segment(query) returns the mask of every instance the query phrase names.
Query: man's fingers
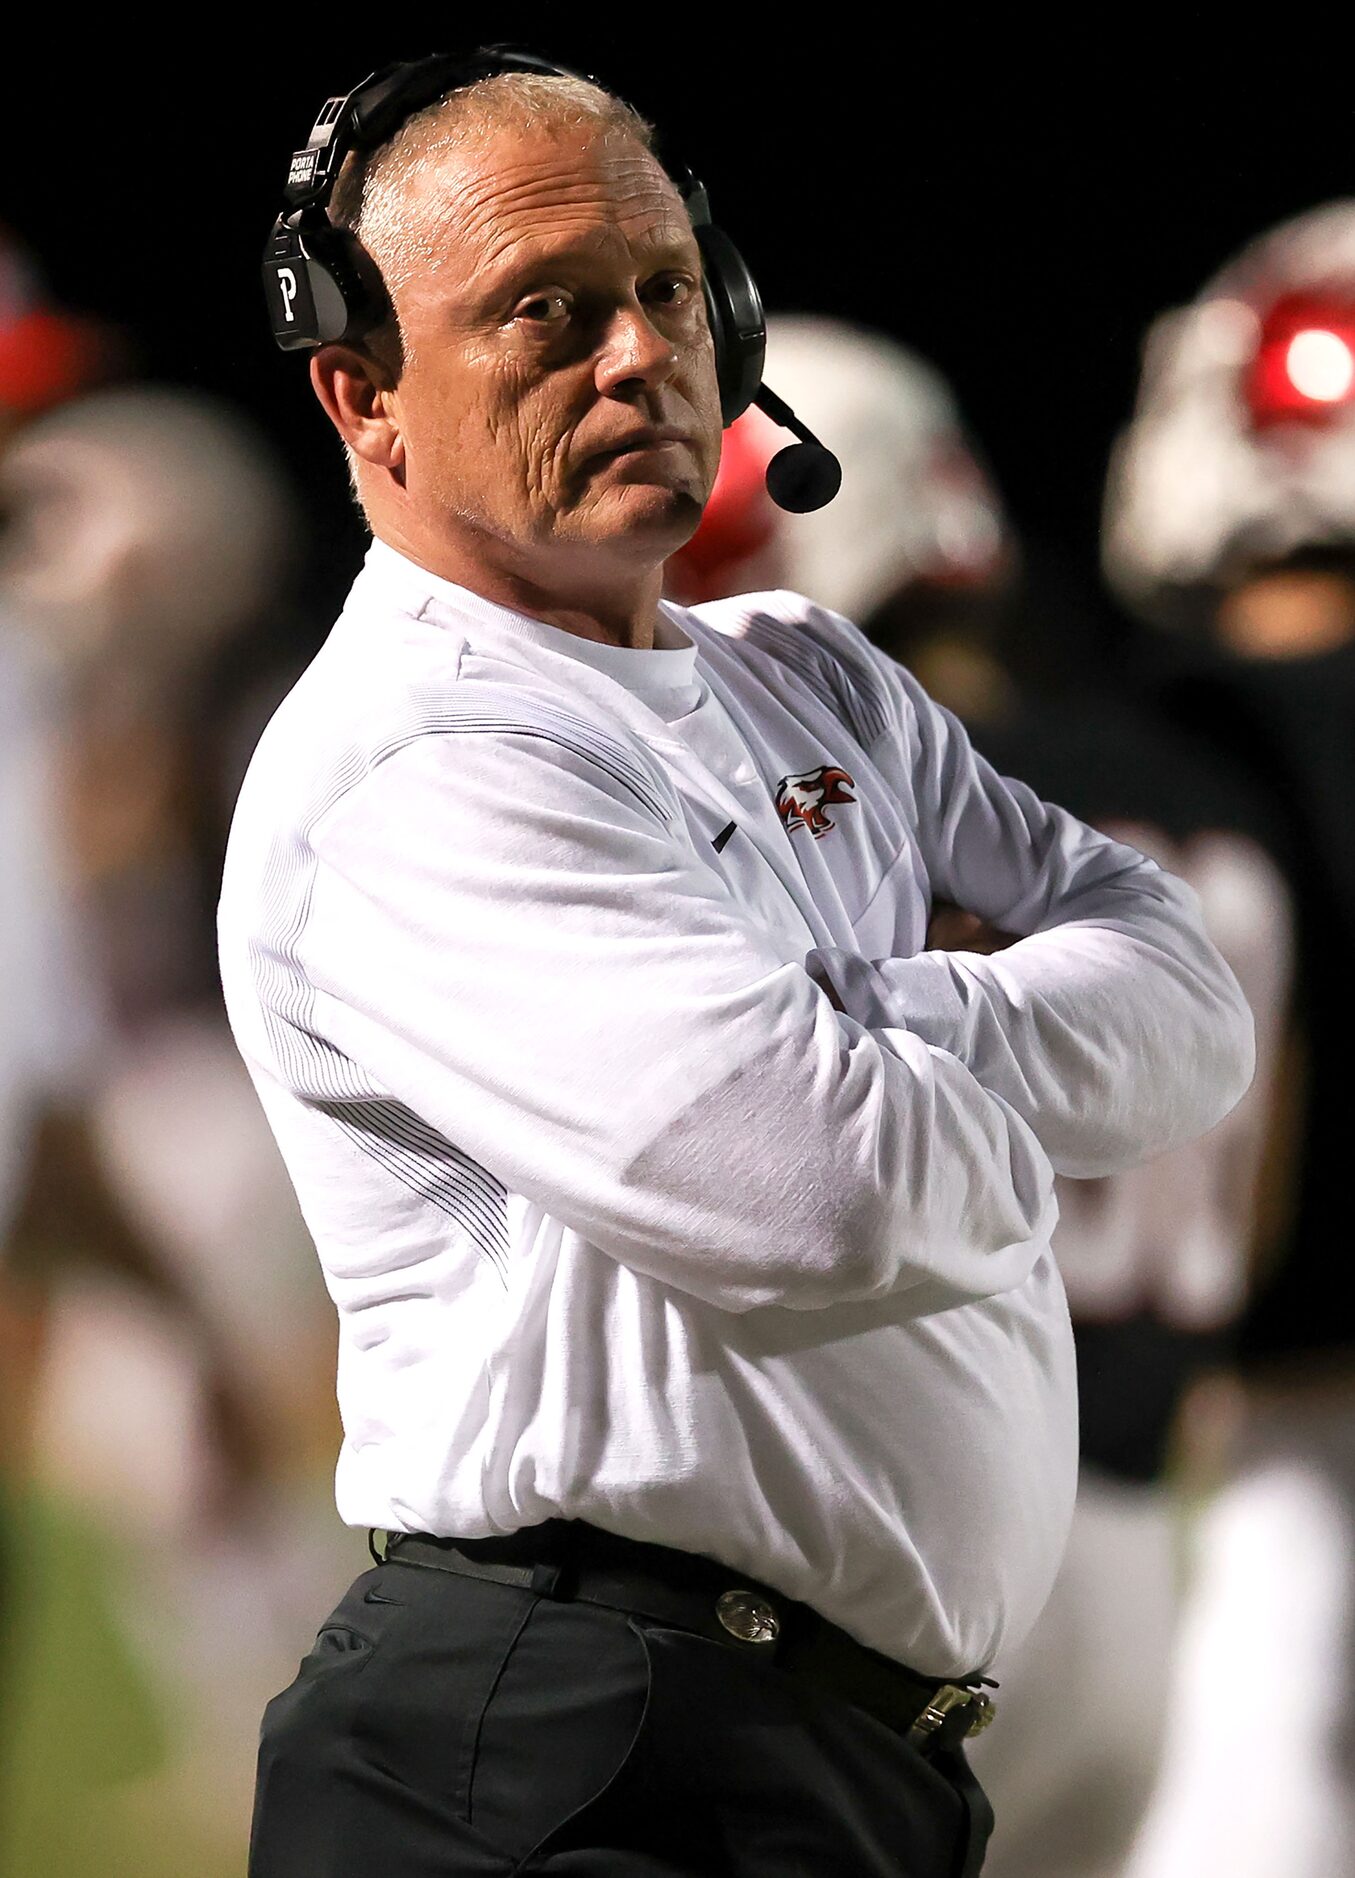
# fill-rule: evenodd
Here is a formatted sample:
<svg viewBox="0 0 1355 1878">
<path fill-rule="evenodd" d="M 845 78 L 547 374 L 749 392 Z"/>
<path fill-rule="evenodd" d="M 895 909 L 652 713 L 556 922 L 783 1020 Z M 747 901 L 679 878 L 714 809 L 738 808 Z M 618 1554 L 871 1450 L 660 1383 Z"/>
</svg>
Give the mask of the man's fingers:
<svg viewBox="0 0 1355 1878">
<path fill-rule="evenodd" d="M 979 917 L 948 901 L 938 900 L 934 902 L 926 940 L 927 950 L 961 950 L 990 955 L 1014 943 L 1016 936 L 994 926 Z"/>
</svg>

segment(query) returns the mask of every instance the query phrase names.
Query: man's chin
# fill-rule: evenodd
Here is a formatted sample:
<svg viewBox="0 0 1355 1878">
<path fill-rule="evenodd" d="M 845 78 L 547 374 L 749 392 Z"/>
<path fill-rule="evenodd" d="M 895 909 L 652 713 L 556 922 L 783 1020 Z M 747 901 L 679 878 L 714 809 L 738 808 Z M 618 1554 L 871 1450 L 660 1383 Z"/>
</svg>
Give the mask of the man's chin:
<svg viewBox="0 0 1355 1878">
<path fill-rule="evenodd" d="M 614 487 L 589 506 L 587 514 L 579 517 L 580 534 L 601 548 L 624 549 L 629 546 L 639 553 L 650 553 L 662 561 L 690 538 L 700 521 L 704 503 L 694 493 L 656 482 L 637 481 Z"/>
</svg>

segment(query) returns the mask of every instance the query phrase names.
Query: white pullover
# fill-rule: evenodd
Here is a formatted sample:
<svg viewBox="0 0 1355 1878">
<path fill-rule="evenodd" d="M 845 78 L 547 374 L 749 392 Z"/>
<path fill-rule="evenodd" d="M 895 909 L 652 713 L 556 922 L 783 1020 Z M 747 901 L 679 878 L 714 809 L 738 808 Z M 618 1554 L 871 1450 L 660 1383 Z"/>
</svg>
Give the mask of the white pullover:
<svg viewBox="0 0 1355 1878">
<path fill-rule="evenodd" d="M 227 862 L 219 931 L 230 1018 L 304 1207 L 340 1317 L 340 1512 L 353 1525 L 481 1536 L 563 1516 L 714 1557 L 813 1606 L 872 1646 L 929 1674 L 974 1670 L 1027 1630 L 1050 1587 L 1070 1515 L 1077 1449 L 1069 1322 L 1050 1248 L 1053 1172 L 1104 1173 L 1202 1132 L 1236 1102 L 1250 1075 L 1249 1015 L 1184 886 L 985 767 L 958 726 L 846 622 L 786 593 L 665 612 L 661 644 L 650 652 L 603 646 L 512 614 L 376 545 L 329 640 L 267 729 L 242 790 Z M 934 894 L 1029 937 L 993 958 L 920 953 Z"/>
</svg>

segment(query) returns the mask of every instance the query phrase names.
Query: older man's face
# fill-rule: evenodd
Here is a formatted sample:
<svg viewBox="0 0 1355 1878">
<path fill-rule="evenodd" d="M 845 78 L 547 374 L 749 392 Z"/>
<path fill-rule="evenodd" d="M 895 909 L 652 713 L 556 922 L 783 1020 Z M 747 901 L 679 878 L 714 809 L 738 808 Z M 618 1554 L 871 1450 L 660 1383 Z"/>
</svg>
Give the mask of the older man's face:
<svg viewBox="0 0 1355 1878">
<path fill-rule="evenodd" d="M 405 492 L 421 514 L 500 544 L 512 556 L 540 565 L 602 550 L 657 564 L 694 530 L 718 466 L 721 423 L 713 354 L 702 301 L 698 250 L 680 199 L 658 162 L 639 145 L 617 135 L 504 132 L 447 155 L 415 182 L 414 227 L 435 230 L 427 256 L 395 296 L 408 356 L 398 387 L 398 417 L 405 442 Z"/>
</svg>

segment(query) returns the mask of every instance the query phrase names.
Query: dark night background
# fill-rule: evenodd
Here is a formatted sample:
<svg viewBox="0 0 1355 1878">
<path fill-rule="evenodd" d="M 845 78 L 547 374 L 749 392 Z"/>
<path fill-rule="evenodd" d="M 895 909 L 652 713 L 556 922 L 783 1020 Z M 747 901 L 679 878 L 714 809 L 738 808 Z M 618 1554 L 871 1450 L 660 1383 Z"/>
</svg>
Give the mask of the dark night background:
<svg viewBox="0 0 1355 1878">
<path fill-rule="evenodd" d="M 833 311 L 893 332 L 949 373 L 1029 546 L 1051 609 L 1097 619 L 1095 536 L 1107 447 L 1132 402 L 1141 336 L 1155 313 L 1188 297 L 1243 240 L 1275 220 L 1345 191 L 1355 170 L 1348 30 L 1322 29 L 1315 15 L 1247 41 L 1189 10 L 1174 15 L 1169 35 L 1049 23 L 995 29 L 975 13 L 925 35 L 902 14 L 866 33 L 854 11 L 818 12 L 808 31 L 785 12 L 547 7 L 402 8 L 392 30 L 381 21 L 303 24 L 297 13 L 183 17 L 180 30 L 49 45 L 40 65 L 10 68 L 10 158 L 0 217 L 33 246 L 59 295 L 122 326 L 144 372 L 227 395 L 260 421 L 304 484 L 313 521 L 309 589 L 326 610 L 344 591 L 362 539 L 302 365 L 271 348 L 255 267 L 290 151 L 304 142 L 318 104 L 388 59 L 495 38 L 526 44 L 595 72 L 659 123 L 669 152 L 693 163 L 709 185 L 718 216 L 752 261 L 770 307 Z"/>
</svg>

